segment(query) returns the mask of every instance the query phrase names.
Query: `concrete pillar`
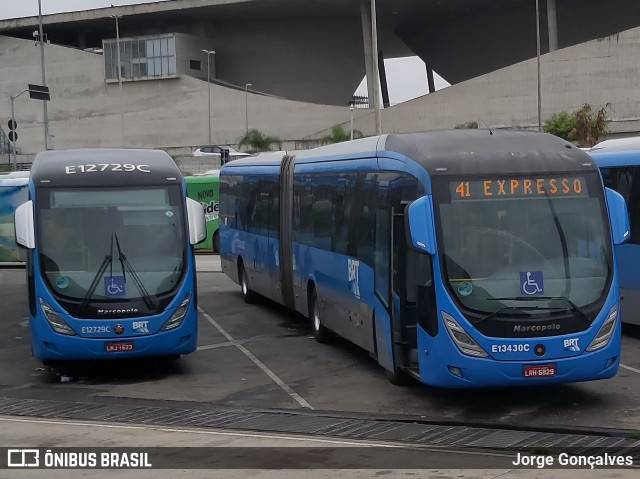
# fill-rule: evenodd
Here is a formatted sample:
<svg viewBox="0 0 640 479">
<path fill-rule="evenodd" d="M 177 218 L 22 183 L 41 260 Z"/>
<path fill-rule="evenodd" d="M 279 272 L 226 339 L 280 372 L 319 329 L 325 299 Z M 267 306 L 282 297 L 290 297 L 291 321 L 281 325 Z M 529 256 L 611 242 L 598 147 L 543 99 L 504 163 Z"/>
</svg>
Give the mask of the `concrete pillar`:
<svg viewBox="0 0 640 479">
<path fill-rule="evenodd" d="M 380 81 L 383 104 L 384 108 L 388 108 L 390 105 L 388 86 L 386 78 L 386 72 L 384 62 L 384 56 L 382 50 L 379 50 L 378 55 L 378 62 Z"/>
<path fill-rule="evenodd" d="M 374 99 L 374 82 L 373 77 L 374 75 L 373 60 L 371 17 L 370 1 L 366 0 L 361 1 L 361 13 L 362 27 L 364 51 L 366 74 L 369 104 L 370 109 L 373 105 Z"/>
<path fill-rule="evenodd" d="M 428 88 L 428 92 L 431 93 L 435 92 L 435 85 L 433 71 L 425 62 L 426 73 L 427 75 Z"/>
<path fill-rule="evenodd" d="M 556 0 L 546 0 L 547 10 L 548 29 L 549 49 L 549 53 L 558 49 L 558 36 L 557 19 L 556 4 Z"/>
<path fill-rule="evenodd" d="M 78 37 L 77 43 L 79 48 L 83 50 L 87 48 L 87 44 L 86 37 L 87 39 L 86 32 L 82 31 L 79 31 L 78 34 L 77 39 Z"/>
</svg>

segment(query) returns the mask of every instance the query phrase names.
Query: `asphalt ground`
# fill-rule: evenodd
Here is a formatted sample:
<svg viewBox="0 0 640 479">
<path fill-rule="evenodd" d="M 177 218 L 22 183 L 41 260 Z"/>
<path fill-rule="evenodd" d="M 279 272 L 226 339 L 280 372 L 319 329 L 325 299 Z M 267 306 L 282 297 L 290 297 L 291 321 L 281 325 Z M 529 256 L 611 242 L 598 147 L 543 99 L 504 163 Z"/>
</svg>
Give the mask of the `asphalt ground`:
<svg viewBox="0 0 640 479">
<path fill-rule="evenodd" d="M 624 328 L 621 367 L 617 376 L 609 380 L 553 386 L 471 390 L 441 390 L 416 383 L 406 387 L 394 386 L 388 382 L 381 367 L 363 350 L 339 339 L 323 346 L 311 338 L 309 323 L 304 318 L 265 300 L 249 306 L 244 303 L 238 287 L 219 271 L 219 259 L 212 255 L 198 255 L 199 305 L 201 309 L 198 351 L 176 361 L 141 360 L 83 364 L 79 366 L 58 368 L 44 367 L 30 355 L 24 269 L 0 269 L 0 318 L 5 329 L 0 342 L 0 397 L 108 404 L 168 404 L 174 407 L 228 407 L 253 411 L 290 410 L 321 414 L 411 420 L 444 424 L 486 425 L 493 427 L 585 431 L 640 431 L 640 328 Z"/>
</svg>

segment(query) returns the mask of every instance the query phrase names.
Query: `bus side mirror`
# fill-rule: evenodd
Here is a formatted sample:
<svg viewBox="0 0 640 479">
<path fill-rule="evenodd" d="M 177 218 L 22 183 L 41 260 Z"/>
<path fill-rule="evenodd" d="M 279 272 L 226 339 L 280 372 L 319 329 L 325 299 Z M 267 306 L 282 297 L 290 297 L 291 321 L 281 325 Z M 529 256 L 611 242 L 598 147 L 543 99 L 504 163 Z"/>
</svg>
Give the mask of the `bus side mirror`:
<svg viewBox="0 0 640 479">
<path fill-rule="evenodd" d="M 190 244 L 195 245 L 205 240 L 207 236 L 205 214 L 202 204 L 190 198 L 186 198 L 187 213 L 189 229 L 189 238 Z"/>
<path fill-rule="evenodd" d="M 407 212 L 409 235 L 406 235 L 410 242 L 410 247 L 415 250 L 432 255 L 436 253 L 434 230 L 434 223 L 432 209 L 432 198 L 429 194 L 416 200 L 408 206 Z"/>
<path fill-rule="evenodd" d="M 614 245 L 620 245 L 630 238 L 630 226 L 628 213 L 626 203 L 622 195 L 609 188 L 605 188 L 607 204 L 613 241 Z"/>
<path fill-rule="evenodd" d="M 33 206 L 33 201 L 29 200 L 16 208 L 14 217 L 15 233 L 15 240 L 18 246 L 30 249 L 35 249 L 35 232 Z"/>
</svg>

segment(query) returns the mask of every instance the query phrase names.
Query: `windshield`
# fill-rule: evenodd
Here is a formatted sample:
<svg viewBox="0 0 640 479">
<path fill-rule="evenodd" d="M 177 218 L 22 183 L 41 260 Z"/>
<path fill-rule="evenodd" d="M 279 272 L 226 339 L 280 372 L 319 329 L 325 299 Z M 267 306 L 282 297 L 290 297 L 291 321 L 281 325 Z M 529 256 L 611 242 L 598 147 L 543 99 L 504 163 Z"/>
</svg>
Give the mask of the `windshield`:
<svg viewBox="0 0 640 479">
<path fill-rule="evenodd" d="M 443 261 L 443 277 L 458 303 L 468 310 L 484 314 L 526 315 L 547 315 L 556 310 L 570 310 L 585 317 L 580 309 L 599 300 L 605 293 L 610 277 L 610 242 L 599 178 L 594 173 L 581 176 L 483 179 L 441 179 L 434 192 L 439 209 L 441 228 L 439 239 Z"/>
<path fill-rule="evenodd" d="M 150 296 L 164 295 L 176 287 L 183 273 L 185 251 L 184 226 L 180 190 L 178 186 L 167 187 L 64 189 L 40 189 L 37 198 L 37 219 L 38 245 L 42 273 L 53 292 L 64 297 L 86 301 L 118 301 L 142 298 L 150 305 Z"/>
</svg>

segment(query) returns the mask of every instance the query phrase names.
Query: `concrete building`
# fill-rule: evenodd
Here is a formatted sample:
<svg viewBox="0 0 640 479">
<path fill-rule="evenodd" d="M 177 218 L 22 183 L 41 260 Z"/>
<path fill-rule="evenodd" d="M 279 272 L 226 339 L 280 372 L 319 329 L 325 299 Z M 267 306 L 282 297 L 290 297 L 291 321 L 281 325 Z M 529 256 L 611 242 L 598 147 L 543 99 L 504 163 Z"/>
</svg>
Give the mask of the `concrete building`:
<svg viewBox="0 0 640 479">
<path fill-rule="evenodd" d="M 53 96 L 48 108 L 53 147 L 120 146 L 170 148 L 175 156 L 188 155 L 193 148 L 208 142 L 210 117 L 212 142 L 236 145 L 249 126 L 283 139 L 285 148 L 306 147 L 320 140 L 334 123 L 349 127 L 351 95 L 365 73 L 370 80 L 374 72 L 370 0 L 177 0 L 45 16 L 47 83 Z M 424 80 L 432 88 L 433 69 L 453 86 L 400 105 L 384 108 L 381 119 L 384 133 L 447 128 L 472 120 L 493 127 L 538 128 L 535 0 L 377 0 L 378 61 L 381 71 L 383 103 L 388 103 L 384 78 L 384 59 L 418 54 L 427 64 Z M 640 2 L 633 0 L 540 0 L 541 62 L 541 103 L 543 120 L 561 110 L 575 110 L 587 101 L 597 109 L 609 103 L 614 135 L 640 132 L 640 94 L 636 85 L 640 70 Z M 5 127 L 10 114 L 10 97 L 25 89 L 27 83 L 41 84 L 40 55 L 33 38 L 37 17 L 0 21 L 0 100 L 0 126 Z M 23 95 L 15 101 L 19 138 L 17 146 L 25 158 L 44 148 L 42 104 Z M 375 133 L 373 110 L 357 108 L 354 112 L 354 126 L 365 134 Z M 118 82 L 115 17 L 119 18 L 121 87 Z M 211 117 L 207 99 L 211 91 Z"/>
</svg>

